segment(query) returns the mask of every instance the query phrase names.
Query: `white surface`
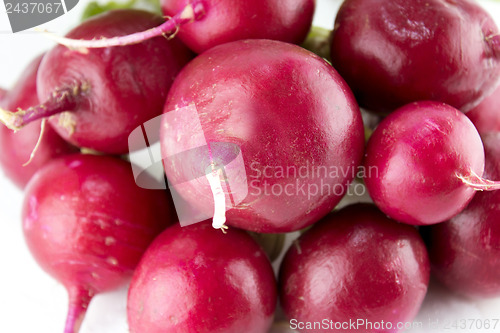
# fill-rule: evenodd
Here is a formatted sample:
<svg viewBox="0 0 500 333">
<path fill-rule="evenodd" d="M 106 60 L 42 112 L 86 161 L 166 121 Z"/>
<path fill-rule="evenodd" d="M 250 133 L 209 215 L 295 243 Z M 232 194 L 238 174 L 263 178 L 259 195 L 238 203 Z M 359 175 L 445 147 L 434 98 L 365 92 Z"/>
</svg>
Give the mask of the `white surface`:
<svg viewBox="0 0 500 333">
<path fill-rule="evenodd" d="M 37 264 L 32 259 L 24 243 L 20 222 L 20 208 L 23 194 L 9 182 L 4 176 L 0 174 L 0 261 L 2 265 L 0 272 L 0 332 L 16 333 L 21 332 L 32 332 L 47 333 L 62 332 L 66 313 L 67 298 L 64 288 L 38 268 Z M 433 284 L 416 321 L 423 322 L 423 328 L 409 331 L 413 333 L 470 332 L 500 332 L 500 323 L 496 330 L 465 330 L 445 329 L 443 325 L 456 319 L 500 319 L 500 299 L 474 302 L 462 299 Z M 50 47 L 54 44 L 36 32 L 30 31 L 11 34 L 4 6 L 0 4 L 0 87 L 9 88 L 32 58 Z M 115 292 L 96 296 L 92 302 L 81 330 L 81 333 L 128 332 L 125 315 L 126 301 L 126 286 Z M 62 34 L 78 22 L 81 12 L 88 0 L 81 0 L 76 8 L 65 15 L 42 26 L 42 28 Z M 315 24 L 332 29 L 335 13 L 340 1 L 336 0 L 319 0 Z M 500 17 L 500 4 L 485 0 L 481 1 L 498 21 Z M 285 325 L 285 329 L 276 327 L 275 332 L 288 332 Z M 429 324 L 439 321 L 439 325 L 433 329 Z"/>
</svg>

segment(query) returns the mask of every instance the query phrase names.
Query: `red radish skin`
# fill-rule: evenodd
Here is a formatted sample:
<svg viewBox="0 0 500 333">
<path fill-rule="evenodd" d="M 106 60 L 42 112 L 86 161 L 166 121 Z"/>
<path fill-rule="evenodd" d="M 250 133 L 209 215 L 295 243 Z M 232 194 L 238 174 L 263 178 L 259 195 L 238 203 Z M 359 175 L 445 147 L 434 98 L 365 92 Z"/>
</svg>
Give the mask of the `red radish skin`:
<svg viewBox="0 0 500 333">
<path fill-rule="evenodd" d="M 343 3 L 336 17 L 331 44 L 332 63 L 352 89 L 361 106 L 376 112 L 388 113 L 410 102 L 422 100 L 432 100 L 446 103 L 465 112 L 472 108 L 493 91 L 500 76 L 500 33 L 491 16 L 475 1 L 467 0 L 412 0 L 348 0 Z"/>
<path fill-rule="evenodd" d="M 6 96 L 7 92 L 8 91 L 2 88 L 0 88 L 0 101 Z"/>
<path fill-rule="evenodd" d="M 169 0 L 161 1 L 162 9 L 168 20 L 159 26 L 154 28 L 124 36 L 118 36 L 100 40 L 88 41 L 72 36 L 65 38 L 50 34 L 48 36 L 61 44 L 73 48 L 99 48 L 134 44 L 158 36 L 177 36 L 197 53 L 201 53 L 217 45 L 229 42 L 245 39 L 270 39 L 299 44 L 305 39 L 311 26 L 315 8 L 315 0 L 255 0 L 251 2 L 242 0 Z"/>
<path fill-rule="evenodd" d="M 385 322 L 385 326 L 378 329 L 368 326 L 358 326 L 356 332 L 400 332 L 396 327 L 398 322 L 411 322 L 416 315 L 426 294 L 429 280 L 429 261 L 425 246 L 416 229 L 389 219 L 372 204 L 355 204 L 329 215 L 315 225 L 298 239 L 289 249 L 280 268 L 279 288 L 280 302 L 288 319 L 294 319 L 299 332 L 324 332 L 322 328 L 306 327 L 304 323 L 323 322 L 324 318 L 338 323 L 361 320 L 373 323 Z M 333 325 L 329 332 L 355 332 L 351 329 L 336 329 Z"/>
<path fill-rule="evenodd" d="M 79 150 L 65 141 L 49 126 L 45 126 L 43 135 L 40 142 L 37 147 L 37 143 L 40 137 L 41 125 L 41 121 L 36 121 L 17 132 L 15 132 L 3 126 L 0 126 L 0 164 L 6 176 L 11 180 L 20 188 L 24 188 L 35 172 L 52 159 L 63 155 L 77 152 Z M 5 97 L 0 100 L 0 107 L 14 110 L 18 108 L 25 108 L 39 103 L 36 90 L 36 78 L 37 72 L 42 56 L 39 56 L 28 65 L 23 74 L 15 85 Z M 36 146 L 36 151 L 33 158 L 30 161 L 30 157 Z M 29 164 L 25 165 L 29 160 Z"/>
<path fill-rule="evenodd" d="M 113 157 L 90 155 L 74 154 L 51 161 L 34 176 L 27 186 L 22 212 L 23 230 L 28 247 L 39 265 L 49 274 L 65 286 L 69 295 L 69 307 L 67 320 L 64 333 L 77 333 L 91 299 L 96 294 L 114 289 L 128 280 L 145 250 L 153 240 L 169 223 L 170 209 L 165 192 L 141 189 L 135 184 L 130 163 Z"/>
<path fill-rule="evenodd" d="M 65 139 L 79 147 L 90 148 L 104 153 L 117 154 L 128 153 L 128 136 L 132 130 L 154 117 L 160 115 L 169 89 L 175 77 L 180 70 L 192 57 L 192 53 L 178 40 L 167 41 L 163 36 L 139 44 L 120 48 L 89 50 L 82 52 L 58 46 L 51 50 L 44 58 L 40 67 L 37 80 L 38 98 L 45 103 L 15 114 L 3 111 L 0 115 L 11 128 L 18 128 L 36 119 L 53 116 L 49 120 L 58 133 Z M 121 35 L 154 27 L 163 21 L 160 16 L 140 10 L 115 10 L 93 17 L 71 31 L 68 36 L 74 38 L 91 39 L 95 37 Z"/>
<path fill-rule="evenodd" d="M 130 331 L 134 333 L 171 333 L 175 332 L 192 333 L 232 333 L 236 332 L 257 333 L 266 333 L 271 326 L 277 300 L 276 282 L 270 262 L 263 251 L 247 233 L 233 228 L 226 234 L 212 228 L 210 223 L 205 222 L 185 227 L 176 224 L 164 231 L 153 243 L 144 255 L 135 272 L 129 290 L 127 308 L 127 315 Z"/>
<path fill-rule="evenodd" d="M 499 184 L 481 178 L 484 170 L 484 151 L 480 136 L 472 123 L 463 113 L 446 104 L 428 101 L 422 101 L 409 104 L 397 110 L 382 121 L 370 138 L 367 146 L 364 165 L 366 169 L 378 171 L 365 178 L 365 184 L 372 199 L 381 210 L 391 217 L 401 222 L 417 225 L 428 225 L 446 221 L 463 210 L 470 201 L 477 190 L 494 190 L 500 188 Z"/>
<path fill-rule="evenodd" d="M 481 135 L 491 132 L 500 132 L 500 85 L 491 95 L 486 98 L 477 106 L 471 110 L 466 114 L 476 127 L 478 131 Z"/>
<path fill-rule="evenodd" d="M 248 189 L 247 197 L 227 212 L 227 224 L 251 231 L 270 233 L 285 232 L 301 229 L 317 221 L 335 207 L 345 193 L 357 170 L 364 148 L 364 131 L 359 109 L 350 90 L 342 79 L 328 63 L 312 53 L 297 46 L 277 41 L 263 40 L 246 40 L 219 45 L 200 55 L 184 68 L 172 86 L 165 107 L 165 112 L 192 105 L 196 107 L 206 141 L 210 143 L 223 143 L 240 147 L 245 166 L 246 179 L 239 183 L 229 178 L 226 192 L 226 204 Z M 220 156 L 205 156 L 202 151 L 190 155 L 188 164 L 169 162 L 169 157 L 180 151 L 190 149 L 199 130 L 188 121 L 171 125 L 165 122 L 161 130 L 161 146 L 166 174 L 172 184 L 180 184 L 186 179 L 194 179 L 189 175 L 196 166 L 204 170 L 211 164 L 211 159 L 228 160 L 232 150 L 222 151 Z M 175 188 L 177 192 L 190 204 L 211 217 L 214 211 L 213 195 L 206 177 L 200 177 Z M 328 172 L 317 173 L 313 166 L 326 168 Z M 231 166 L 224 165 L 228 175 L 233 171 Z M 279 174 L 280 169 L 292 171 Z M 308 191 L 309 185 L 318 191 Z M 281 193 L 270 190 L 282 189 Z M 332 175 L 331 170 L 339 172 Z"/>
<path fill-rule="evenodd" d="M 466 209 L 449 221 L 426 228 L 423 234 L 426 236 L 433 275 L 442 283 L 453 291 L 472 298 L 487 298 L 500 296 L 500 191 L 477 193 Z M 491 177 L 500 178 L 500 133 L 491 134 L 484 141 L 486 156 L 486 165 L 485 174 Z"/>
<path fill-rule="evenodd" d="M 315 0 L 260 0 L 254 1 L 236 0 L 203 0 L 199 2 L 205 6 L 205 15 L 200 19 L 179 28 L 178 36 L 188 47 L 198 53 L 203 52 L 217 45 L 243 39 L 269 39 L 298 44 L 304 41 L 311 26 L 315 7 Z M 181 11 L 191 0 L 161 0 L 163 14 L 172 16 Z"/>
</svg>

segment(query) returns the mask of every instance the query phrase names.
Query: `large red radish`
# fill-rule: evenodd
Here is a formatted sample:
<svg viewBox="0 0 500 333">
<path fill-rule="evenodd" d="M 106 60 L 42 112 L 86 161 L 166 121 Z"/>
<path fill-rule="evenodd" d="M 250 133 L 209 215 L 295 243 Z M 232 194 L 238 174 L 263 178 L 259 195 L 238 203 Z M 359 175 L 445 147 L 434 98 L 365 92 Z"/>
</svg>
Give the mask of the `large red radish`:
<svg viewBox="0 0 500 333">
<path fill-rule="evenodd" d="M 78 149 L 65 141 L 49 126 L 44 126 L 44 130 L 41 138 L 41 120 L 32 123 L 19 131 L 15 132 L 3 126 L 0 126 L 0 164 L 6 176 L 14 182 L 18 187 L 23 188 L 38 169 L 54 158 L 63 155 L 77 152 Z M 38 69 L 42 56 L 39 56 L 29 64 L 17 82 L 5 97 L 0 100 L 0 107 L 13 110 L 20 108 L 27 108 L 38 103 L 36 87 L 36 77 Z"/>
<path fill-rule="evenodd" d="M 435 225 L 427 227 L 423 233 L 426 237 L 433 275 L 446 286 L 457 293 L 474 298 L 487 298 L 500 296 L 500 191 L 477 193 L 466 209 L 448 221 Z M 500 132 L 485 135 L 483 139 L 485 147 L 486 162 L 485 175 L 500 179 Z"/>
<path fill-rule="evenodd" d="M 90 41 L 86 40 L 78 40 L 79 36 L 67 36 L 70 38 L 63 38 L 53 35 L 49 35 L 61 44 L 74 48 L 99 48 L 134 44 L 157 36 L 176 36 L 197 53 L 203 52 L 217 45 L 238 40 L 249 39 L 269 39 L 298 44 L 304 41 L 311 25 L 315 8 L 315 0 L 256 0 L 252 1 L 236 0 L 161 0 L 162 10 L 167 19 L 164 23 L 154 28 L 124 36 L 119 36 Z"/>
<path fill-rule="evenodd" d="M 69 309 L 64 333 L 73 333 L 78 331 L 90 301 L 95 294 L 111 290 L 126 282 L 132 274 L 143 253 L 156 236 L 171 222 L 171 211 L 165 191 L 153 191 L 140 188 L 135 184 L 130 163 L 114 157 L 92 155 L 74 154 L 53 160 L 36 173 L 27 186 L 23 208 L 23 230 L 28 247 L 39 265 L 48 273 L 64 285 L 69 295 Z"/>
<path fill-rule="evenodd" d="M 415 228 L 391 220 L 371 204 L 355 204 L 342 209 L 326 217 L 307 231 L 292 244 L 281 265 L 279 283 L 280 302 L 290 322 L 290 327 L 301 332 L 361 332 L 365 333 L 382 332 L 402 332 L 404 328 L 403 323 L 411 322 L 416 315 L 427 292 L 430 270 L 428 257 L 424 243 Z"/>
<path fill-rule="evenodd" d="M 421 100 L 432 100 L 446 103 L 465 112 L 472 108 L 493 91 L 500 77 L 500 33 L 493 19 L 479 4 L 472 0 L 345 0 L 337 15 L 332 36 L 331 49 L 332 63 L 352 89 L 361 106 L 373 111 L 388 113 L 408 103 Z"/>
<path fill-rule="evenodd" d="M 185 227 L 175 225 L 166 229 L 151 245 L 141 260 L 135 272 L 129 289 L 127 309 L 127 315 L 130 331 L 134 333 L 171 333 L 175 332 L 192 333 L 267 333 L 272 323 L 277 299 L 276 281 L 270 262 L 263 251 L 247 233 L 233 228 L 225 234 L 212 228 L 209 223 L 205 222 Z"/>
<path fill-rule="evenodd" d="M 178 40 L 167 40 L 161 36 L 138 44 L 124 47 L 92 50 L 73 50 L 59 45 L 46 54 L 39 69 L 37 80 L 38 97 L 43 103 L 14 113 L 3 110 L 0 114 L 0 119 L 12 129 L 17 129 L 37 119 L 50 117 L 49 122 L 63 138 L 77 146 L 112 154 L 121 154 L 128 153 L 128 136 L 137 127 L 154 117 L 160 115 L 169 89 L 175 77 L 180 70 L 192 57 L 191 51 Z M 122 35 L 154 27 L 163 20 L 160 16 L 142 10 L 113 10 L 91 18 L 72 30 L 67 36 L 75 38 L 91 39 L 109 36 Z"/>
<path fill-rule="evenodd" d="M 364 179 L 369 193 L 376 205 L 386 214 L 399 221 L 416 225 L 427 225 L 446 221 L 464 209 L 478 190 L 495 190 L 500 188 L 500 183 L 482 179 L 484 168 L 484 151 L 480 136 L 473 124 L 462 112 L 446 104 L 428 101 L 409 103 L 392 113 L 381 122 L 369 139 L 365 156 L 365 168 L 373 171 Z"/>
<path fill-rule="evenodd" d="M 217 46 L 198 56 L 181 71 L 170 91 L 164 111 L 160 141 L 166 174 L 176 191 L 193 209 L 204 213 L 205 219 L 214 216 L 224 221 L 224 210 L 227 209 L 227 224 L 252 231 L 272 233 L 298 230 L 315 222 L 332 210 L 341 199 L 355 175 L 364 150 L 364 130 L 359 109 L 349 88 L 335 70 L 325 61 L 311 52 L 292 44 L 267 40 L 243 40 Z"/>
</svg>

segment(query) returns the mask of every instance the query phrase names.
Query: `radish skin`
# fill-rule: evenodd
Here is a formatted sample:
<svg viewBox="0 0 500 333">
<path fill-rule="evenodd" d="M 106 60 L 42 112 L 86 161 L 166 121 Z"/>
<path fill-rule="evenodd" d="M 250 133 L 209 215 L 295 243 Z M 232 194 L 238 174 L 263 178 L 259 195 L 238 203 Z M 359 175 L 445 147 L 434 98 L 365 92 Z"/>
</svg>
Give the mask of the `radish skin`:
<svg viewBox="0 0 500 333">
<path fill-rule="evenodd" d="M 426 225 L 439 223 L 451 218 L 465 208 L 477 191 L 500 189 L 500 182 L 487 180 L 482 177 L 484 169 L 484 151 L 480 136 L 473 124 L 463 113 L 446 104 L 428 101 L 423 101 L 409 104 L 395 111 L 381 122 L 369 139 L 365 156 L 364 168 L 377 168 L 377 175 L 365 178 L 365 183 L 371 197 L 379 208 L 392 218 L 402 222 L 417 225 Z"/>
<path fill-rule="evenodd" d="M 129 290 L 127 304 L 127 318 L 131 333 L 169 333 L 173 332 L 194 333 L 228 333 L 232 332 L 263 333 L 268 332 L 272 324 L 277 301 L 276 280 L 269 260 L 257 243 L 245 232 L 232 227 L 225 235 L 215 229 L 207 221 L 184 227 L 177 225 L 168 228 L 155 239 L 142 258 L 134 273 Z"/>
<path fill-rule="evenodd" d="M 460 110 L 466 112 L 478 104 L 495 89 L 500 77 L 500 34 L 494 20 L 475 0 L 348 0 L 343 2 L 335 20 L 335 27 L 332 33 L 331 48 L 332 63 L 352 89 L 361 107 L 380 113 L 387 114 L 413 101 L 430 100 L 446 103 Z"/>
<path fill-rule="evenodd" d="M 489 96 L 484 99 L 480 104 L 468 112 L 466 114 L 476 127 L 478 131 L 481 135 L 486 134 L 492 132 L 500 132 L 500 84 L 497 89 Z"/>
<path fill-rule="evenodd" d="M 25 128 L 16 132 L 0 125 L 0 164 L 7 177 L 20 188 L 24 188 L 35 172 L 48 162 L 53 159 L 60 156 L 78 152 L 77 148 L 63 140 L 50 126 L 45 126 L 41 135 L 42 130 L 41 121 L 34 121 Z M 39 66 L 43 56 L 39 56 L 32 61 L 27 67 L 17 82 L 9 92 L 0 102 L 0 106 L 9 109 L 26 108 L 32 105 L 39 103 L 36 90 L 36 78 Z"/>
<path fill-rule="evenodd" d="M 186 66 L 175 80 L 166 102 L 160 136 L 161 149 L 166 175 L 178 194 L 189 204 L 208 218 L 214 216 L 214 193 L 205 175 L 214 161 L 229 174 L 234 174 L 224 184 L 227 224 L 250 231 L 270 233 L 287 232 L 301 229 L 315 222 L 332 210 L 346 192 L 361 162 L 364 146 L 364 131 L 360 111 L 349 88 L 338 74 L 328 63 L 311 52 L 292 44 L 268 40 L 243 40 L 217 46 L 201 54 Z M 182 116 L 168 116 L 189 107 L 194 108 L 201 127 L 193 126 L 194 121 L 183 120 Z M 204 150 L 191 149 L 199 146 L 196 139 L 201 131 L 212 152 L 212 156 Z M 241 155 L 243 165 L 232 164 L 236 150 Z M 172 159 L 180 151 L 188 152 L 184 160 Z M 333 172 L 319 174 L 313 169 L 320 167 Z M 304 177 L 294 176 L 301 170 L 306 170 Z M 291 170 L 290 174 L 277 174 L 281 170 Z M 280 194 L 270 193 L 272 188 L 281 190 Z M 241 197 L 241 201 L 232 200 Z"/>
<path fill-rule="evenodd" d="M 130 163 L 114 157 L 93 155 L 73 154 L 53 160 L 35 174 L 27 186 L 22 211 L 23 229 L 26 242 L 31 253 L 41 268 L 64 285 L 68 292 L 70 302 L 64 333 L 77 333 L 90 302 L 95 294 L 115 289 L 128 280 L 144 252 L 154 238 L 173 221 L 171 217 L 172 211 L 165 192 L 141 189 L 135 184 Z"/>
<path fill-rule="evenodd" d="M 128 137 L 131 132 L 146 121 L 160 115 L 169 89 L 175 77 L 182 67 L 193 57 L 193 53 L 178 40 L 167 40 L 161 36 L 139 44 L 116 48 L 90 50 L 83 54 L 75 50 L 69 50 L 62 46 L 55 47 L 45 55 L 40 66 L 37 78 L 37 92 L 39 100 L 44 102 L 27 109 L 14 112 L 0 109 L 0 120 L 11 128 L 16 130 L 37 119 L 46 118 L 57 132 L 67 141 L 79 147 L 110 154 L 125 154 L 129 152 Z M 163 20 L 160 16 L 140 10 L 113 10 L 91 18 L 78 26 L 69 33 L 67 37 L 87 39 L 103 36 L 122 35 L 154 27 Z"/>
<path fill-rule="evenodd" d="M 488 298 L 500 296 L 500 233 L 500 226 L 498 218 L 500 214 L 500 191 L 477 193 L 467 208 L 450 220 L 439 224 L 424 228 L 422 232 L 425 238 L 428 247 L 433 275 L 443 284 L 455 292 L 470 298 Z M 485 174 L 489 177 L 500 179 L 500 132 L 484 134 L 483 139 L 486 159 Z"/>
<path fill-rule="evenodd" d="M 424 243 L 417 231 L 413 227 L 399 223 L 390 219 L 371 204 L 356 204 L 344 208 L 327 216 L 300 236 L 287 252 L 280 267 L 279 280 L 279 288 L 280 302 L 287 317 L 303 323 L 323 322 L 325 318 L 334 323 L 340 323 L 350 320 L 363 319 L 368 322 L 391 323 L 392 329 L 372 329 L 361 325 L 355 330 L 330 326 L 329 332 L 351 332 L 358 331 L 363 333 L 384 332 L 398 333 L 397 322 L 410 322 L 414 319 L 427 292 L 430 271 L 428 255 Z M 318 333 L 326 331 L 320 327 L 299 329 L 298 332 Z"/>
</svg>

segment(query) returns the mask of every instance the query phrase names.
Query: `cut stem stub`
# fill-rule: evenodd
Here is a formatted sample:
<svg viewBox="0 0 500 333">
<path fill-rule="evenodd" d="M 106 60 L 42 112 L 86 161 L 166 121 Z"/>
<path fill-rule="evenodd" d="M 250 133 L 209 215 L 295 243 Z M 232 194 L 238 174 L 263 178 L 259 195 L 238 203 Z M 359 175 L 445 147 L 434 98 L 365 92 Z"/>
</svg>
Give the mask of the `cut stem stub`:
<svg viewBox="0 0 500 333">
<path fill-rule="evenodd" d="M 75 110 L 79 102 L 82 89 L 78 86 L 72 86 L 55 90 L 46 102 L 29 108 L 25 110 L 19 109 L 15 112 L 5 110 L 0 108 L 0 121 L 9 128 L 16 131 L 28 124 L 36 120 L 49 117 L 63 112 Z"/>
</svg>

